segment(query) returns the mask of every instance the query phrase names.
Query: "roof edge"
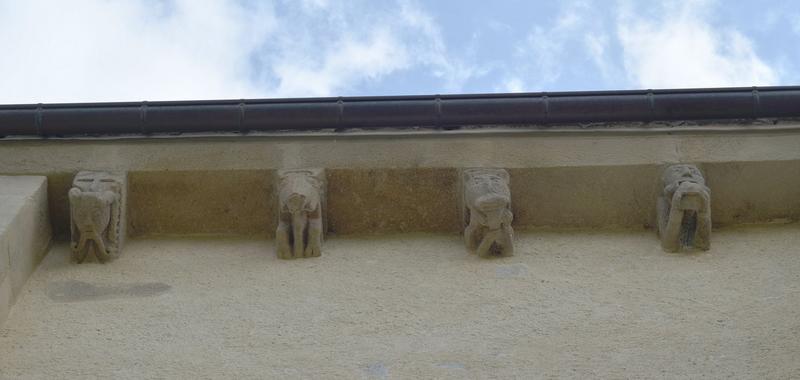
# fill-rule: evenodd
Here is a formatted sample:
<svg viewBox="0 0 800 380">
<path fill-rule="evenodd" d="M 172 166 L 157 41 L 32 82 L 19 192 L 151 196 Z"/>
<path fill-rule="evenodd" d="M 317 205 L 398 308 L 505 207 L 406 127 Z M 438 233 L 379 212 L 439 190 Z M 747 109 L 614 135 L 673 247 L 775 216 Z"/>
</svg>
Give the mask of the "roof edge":
<svg viewBox="0 0 800 380">
<path fill-rule="evenodd" d="M 0 135 L 46 136 L 101 135 L 205 132 L 296 131 L 324 129 L 422 127 L 457 127 L 467 125 L 543 125 L 568 123 L 641 122 L 684 120 L 787 118 L 800 118 L 800 86 L 780 86 L 776 87 L 753 87 L 518 93 L 347 97 L 130 102 L 70 103 L 0 105 Z"/>
</svg>

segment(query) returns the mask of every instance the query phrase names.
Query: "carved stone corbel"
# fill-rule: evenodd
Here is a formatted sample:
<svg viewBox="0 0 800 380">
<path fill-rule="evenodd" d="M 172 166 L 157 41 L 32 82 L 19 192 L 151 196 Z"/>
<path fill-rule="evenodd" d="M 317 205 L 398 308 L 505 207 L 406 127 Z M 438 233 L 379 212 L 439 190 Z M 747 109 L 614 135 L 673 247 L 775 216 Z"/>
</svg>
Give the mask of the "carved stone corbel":
<svg viewBox="0 0 800 380">
<path fill-rule="evenodd" d="M 710 190 L 706 185 L 702 172 L 695 165 L 683 164 L 675 164 L 666 168 L 662 176 L 662 192 L 657 201 L 658 231 L 663 249 L 670 252 L 676 252 L 686 247 L 692 247 L 707 251 L 710 247 L 711 219 L 710 203 L 711 201 Z"/>
<path fill-rule="evenodd" d="M 510 192 L 509 187 L 510 177 L 507 171 L 502 169 L 480 168 L 464 169 L 461 173 L 462 212 L 465 225 L 464 236 L 468 252 L 477 254 L 482 257 L 495 256 L 513 256 L 513 229 L 511 225 L 513 218 L 510 206 Z"/>
<path fill-rule="evenodd" d="M 98 171 L 81 171 L 75 177 L 68 195 L 70 205 L 71 241 L 72 258 L 79 263 L 83 262 L 91 252 L 101 262 L 107 261 L 117 256 L 121 251 L 125 239 L 127 180 L 125 173 L 113 173 Z"/>
<path fill-rule="evenodd" d="M 277 172 L 278 194 L 278 224 L 276 234 L 276 249 L 278 257 L 282 259 L 288 259 L 320 256 L 323 237 L 325 229 L 324 219 L 326 182 L 324 169 L 300 169 L 296 170 L 281 170 Z"/>
</svg>

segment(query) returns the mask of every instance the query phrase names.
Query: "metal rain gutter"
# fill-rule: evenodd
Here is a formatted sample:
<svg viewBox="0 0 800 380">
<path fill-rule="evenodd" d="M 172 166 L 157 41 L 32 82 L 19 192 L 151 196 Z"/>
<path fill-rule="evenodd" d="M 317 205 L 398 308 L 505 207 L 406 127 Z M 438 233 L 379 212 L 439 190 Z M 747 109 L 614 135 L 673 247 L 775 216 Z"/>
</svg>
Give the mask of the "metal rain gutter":
<svg viewBox="0 0 800 380">
<path fill-rule="evenodd" d="M 570 92 L 538 93 L 359 97 L 186 101 L 0 105 L 0 135 L 42 136 L 103 135 L 209 132 L 292 131 L 357 128 L 438 127 L 456 127 L 468 125 L 545 125 L 572 123 L 639 122 L 685 120 L 784 118 L 800 117 L 800 86 L 775 87 Z"/>
</svg>

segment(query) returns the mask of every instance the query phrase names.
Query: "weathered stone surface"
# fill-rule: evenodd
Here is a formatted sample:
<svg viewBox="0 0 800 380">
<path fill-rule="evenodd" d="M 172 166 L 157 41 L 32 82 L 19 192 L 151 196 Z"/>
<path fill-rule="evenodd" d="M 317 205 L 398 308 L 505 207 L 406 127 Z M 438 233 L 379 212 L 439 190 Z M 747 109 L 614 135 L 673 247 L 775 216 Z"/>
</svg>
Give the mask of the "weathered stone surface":
<svg viewBox="0 0 800 380">
<path fill-rule="evenodd" d="M 10 276 L 6 276 L 6 278 L 0 280 L 0 328 L 3 325 L 10 312 L 12 305 L 13 307 L 14 301 L 11 280 Z"/>
<path fill-rule="evenodd" d="M 47 204 L 47 182 L 45 177 L 37 176 L 0 176 L 0 226 L 0 324 L 1 326 L 15 300 L 18 299 L 27 280 L 37 267 L 50 243 L 52 235 Z"/>
<path fill-rule="evenodd" d="M 483 257 L 492 256 L 513 256 L 513 229 L 511 225 L 513 218 L 510 206 L 511 196 L 509 188 L 510 178 L 508 172 L 502 169 L 479 168 L 463 169 L 462 176 L 462 207 L 465 225 L 464 236 L 468 251 Z"/>
<path fill-rule="evenodd" d="M 344 235 L 413 232 L 459 232 L 461 225 L 458 209 L 458 169 L 462 167 L 504 167 L 514 179 L 511 187 L 515 229 L 544 227 L 563 228 L 655 228 L 655 208 L 651 206 L 660 192 L 654 171 L 660 172 L 664 162 L 702 162 L 707 185 L 715 190 L 712 211 L 714 226 L 800 220 L 800 133 L 741 133 L 732 123 L 712 123 L 709 130 L 730 132 L 635 134 L 529 133 L 519 128 L 422 133 L 348 132 L 346 138 L 339 132 L 309 133 L 300 137 L 282 133 L 246 136 L 217 135 L 200 138 L 50 139 L 3 139 L 0 143 L 0 173 L 47 175 L 53 226 L 60 239 L 69 236 L 69 209 L 66 197 L 75 173 L 80 170 L 117 170 L 129 172 L 129 235 L 254 235 L 272 237 L 275 230 L 275 202 L 262 194 L 273 194 L 273 170 L 290 167 L 326 167 L 329 180 L 330 232 Z M 430 205 L 450 204 L 446 212 Z M 740 181 L 755 174 L 759 181 Z"/>
<path fill-rule="evenodd" d="M 714 189 L 714 201 L 711 205 L 712 219 L 715 227 L 744 224 L 800 221 L 800 161 L 769 161 L 759 162 L 702 163 L 703 173 L 708 187 Z M 758 180 L 742 180 L 750 177 Z"/>
<path fill-rule="evenodd" d="M 325 208 L 325 193 L 326 185 L 324 169 L 299 169 L 295 170 L 281 170 L 277 172 L 278 180 L 278 224 L 275 236 L 277 256 L 283 259 L 314 257 L 320 256 L 324 229 L 323 213 Z"/>
<path fill-rule="evenodd" d="M 662 192 L 657 201 L 658 230 L 664 250 L 671 252 L 675 252 L 687 247 L 692 247 L 707 251 L 710 247 L 711 217 L 711 201 L 710 190 L 706 185 L 702 173 L 696 166 L 687 164 L 675 164 L 666 168 L 662 176 Z"/>
<path fill-rule="evenodd" d="M 273 194 L 275 187 L 274 170 L 221 170 L 215 171 L 199 170 L 195 171 L 161 171 L 129 172 L 129 236 L 134 237 L 167 235 L 262 236 L 273 237 L 276 225 L 275 200 L 264 194 Z"/>
<path fill-rule="evenodd" d="M 659 180 L 653 177 L 654 172 L 661 172 L 663 166 L 638 165 L 634 166 L 610 166 L 576 167 L 507 169 L 513 181 L 509 185 L 511 192 L 515 229 L 540 228 L 655 228 L 656 212 L 652 202 L 660 195 Z"/>
<path fill-rule="evenodd" d="M 68 193 L 70 205 L 71 225 L 71 246 L 74 260 L 81 264 L 91 252 L 101 262 L 107 261 L 117 256 L 120 252 L 124 243 L 126 226 L 126 208 L 127 184 L 126 173 L 113 173 L 98 171 L 82 171 L 77 174 L 73 181 L 73 186 Z"/>
<path fill-rule="evenodd" d="M 327 185 L 327 200 L 330 232 L 341 235 L 354 234 L 384 234 L 418 232 L 436 232 L 457 233 L 461 232 L 462 226 L 458 209 L 459 195 L 458 179 L 459 171 L 453 168 L 425 168 L 403 169 L 398 168 L 376 169 L 339 169 L 326 169 Z"/>
</svg>

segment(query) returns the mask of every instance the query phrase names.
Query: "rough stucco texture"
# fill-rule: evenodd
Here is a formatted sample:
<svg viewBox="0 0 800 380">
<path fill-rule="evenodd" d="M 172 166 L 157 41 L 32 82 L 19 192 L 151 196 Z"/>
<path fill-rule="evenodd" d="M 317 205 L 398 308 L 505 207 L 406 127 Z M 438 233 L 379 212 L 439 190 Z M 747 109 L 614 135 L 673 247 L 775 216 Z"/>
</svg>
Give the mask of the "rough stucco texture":
<svg viewBox="0 0 800 380">
<path fill-rule="evenodd" d="M 322 257 L 311 260 L 278 260 L 271 241 L 260 239 L 164 239 L 130 240 L 124 256 L 110 264 L 69 265 L 66 243 L 54 248 L 34 275 L 0 333 L 0 378 L 160 378 L 401 379 L 434 378 L 471 379 L 496 378 L 708 378 L 787 379 L 800 377 L 800 257 L 800 224 L 719 230 L 708 253 L 665 254 L 652 231 L 620 232 L 588 231 L 518 233 L 515 257 L 488 260 L 468 255 L 459 236 L 410 234 L 364 238 L 330 238 Z"/>
</svg>

